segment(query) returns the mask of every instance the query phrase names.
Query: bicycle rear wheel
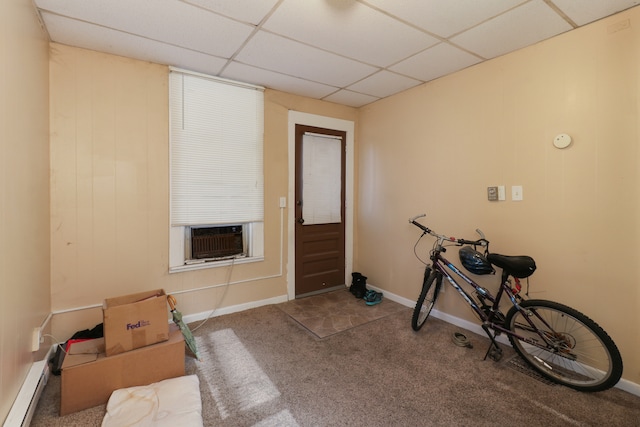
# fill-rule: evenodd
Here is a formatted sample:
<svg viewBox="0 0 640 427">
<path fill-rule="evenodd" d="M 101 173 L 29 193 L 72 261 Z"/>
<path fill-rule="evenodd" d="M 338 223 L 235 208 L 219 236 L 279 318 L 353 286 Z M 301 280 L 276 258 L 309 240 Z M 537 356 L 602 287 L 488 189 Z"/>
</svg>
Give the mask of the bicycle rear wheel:
<svg viewBox="0 0 640 427">
<path fill-rule="evenodd" d="M 511 331 L 523 339 L 509 335 L 509 340 L 518 354 L 540 373 L 551 380 L 577 390 L 591 392 L 604 390 L 614 386 L 621 378 L 623 367 L 621 355 L 612 339 L 597 323 L 578 311 L 562 304 L 543 300 L 525 300 L 520 305 L 522 311 L 513 306 L 506 315 L 505 325 Z"/>
<path fill-rule="evenodd" d="M 435 303 L 442 284 L 442 275 L 438 272 L 427 267 L 425 273 L 421 292 L 413 312 L 412 321 L 412 327 L 414 331 L 418 331 L 423 325 L 427 319 Z"/>
</svg>

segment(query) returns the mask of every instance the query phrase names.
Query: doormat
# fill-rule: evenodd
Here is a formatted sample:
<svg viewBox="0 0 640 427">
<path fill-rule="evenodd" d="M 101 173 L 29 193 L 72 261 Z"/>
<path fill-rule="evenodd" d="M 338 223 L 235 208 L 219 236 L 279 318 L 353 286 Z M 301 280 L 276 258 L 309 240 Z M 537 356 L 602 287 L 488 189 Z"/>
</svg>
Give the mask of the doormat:
<svg viewBox="0 0 640 427">
<path fill-rule="evenodd" d="M 381 303 L 371 306 L 367 306 L 364 300 L 356 298 L 346 288 L 344 289 L 293 300 L 276 305 L 283 311 L 305 328 L 319 338 L 324 338 L 387 316 L 408 308 L 400 304 L 384 298 Z"/>
</svg>

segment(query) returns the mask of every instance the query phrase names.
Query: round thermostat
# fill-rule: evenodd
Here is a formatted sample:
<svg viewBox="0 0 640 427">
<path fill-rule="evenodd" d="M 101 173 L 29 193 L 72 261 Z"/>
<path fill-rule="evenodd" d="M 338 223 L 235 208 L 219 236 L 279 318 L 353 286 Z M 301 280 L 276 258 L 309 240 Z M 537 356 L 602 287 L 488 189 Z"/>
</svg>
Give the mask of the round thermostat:
<svg viewBox="0 0 640 427">
<path fill-rule="evenodd" d="M 572 140 L 572 138 L 567 134 L 559 134 L 554 138 L 553 143 L 556 148 L 563 149 L 567 147 L 571 144 Z"/>
</svg>

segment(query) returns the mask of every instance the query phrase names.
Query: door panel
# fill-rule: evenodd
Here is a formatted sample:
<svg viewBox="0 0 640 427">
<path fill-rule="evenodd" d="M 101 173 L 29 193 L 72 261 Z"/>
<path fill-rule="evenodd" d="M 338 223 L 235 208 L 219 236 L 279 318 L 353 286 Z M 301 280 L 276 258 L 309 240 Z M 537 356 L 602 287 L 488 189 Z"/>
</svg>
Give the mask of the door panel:
<svg viewBox="0 0 640 427">
<path fill-rule="evenodd" d="M 345 164 L 346 132 L 299 125 L 296 125 L 296 174 L 295 195 L 296 199 L 295 212 L 296 218 L 295 233 L 296 275 L 295 292 L 296 296 L 320 291 L 345 284 Z"/>
</svg>

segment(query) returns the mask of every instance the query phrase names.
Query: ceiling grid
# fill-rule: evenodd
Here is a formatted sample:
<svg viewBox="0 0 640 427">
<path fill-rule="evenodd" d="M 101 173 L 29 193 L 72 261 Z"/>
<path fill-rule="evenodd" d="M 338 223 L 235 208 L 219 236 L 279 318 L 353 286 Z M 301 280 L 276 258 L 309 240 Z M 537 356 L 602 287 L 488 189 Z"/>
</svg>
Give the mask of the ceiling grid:
<svg viewBox="0 0 640 427">
<path fill-rule="evenodd" d="M 403 0 L 173 0 L 34 0 L 52 41 L 59 43 L 168 65 L 309 97 L 359 107 L 426 82 L 547 39 L 640 4 L 640 0 Z"/>
</svg>

